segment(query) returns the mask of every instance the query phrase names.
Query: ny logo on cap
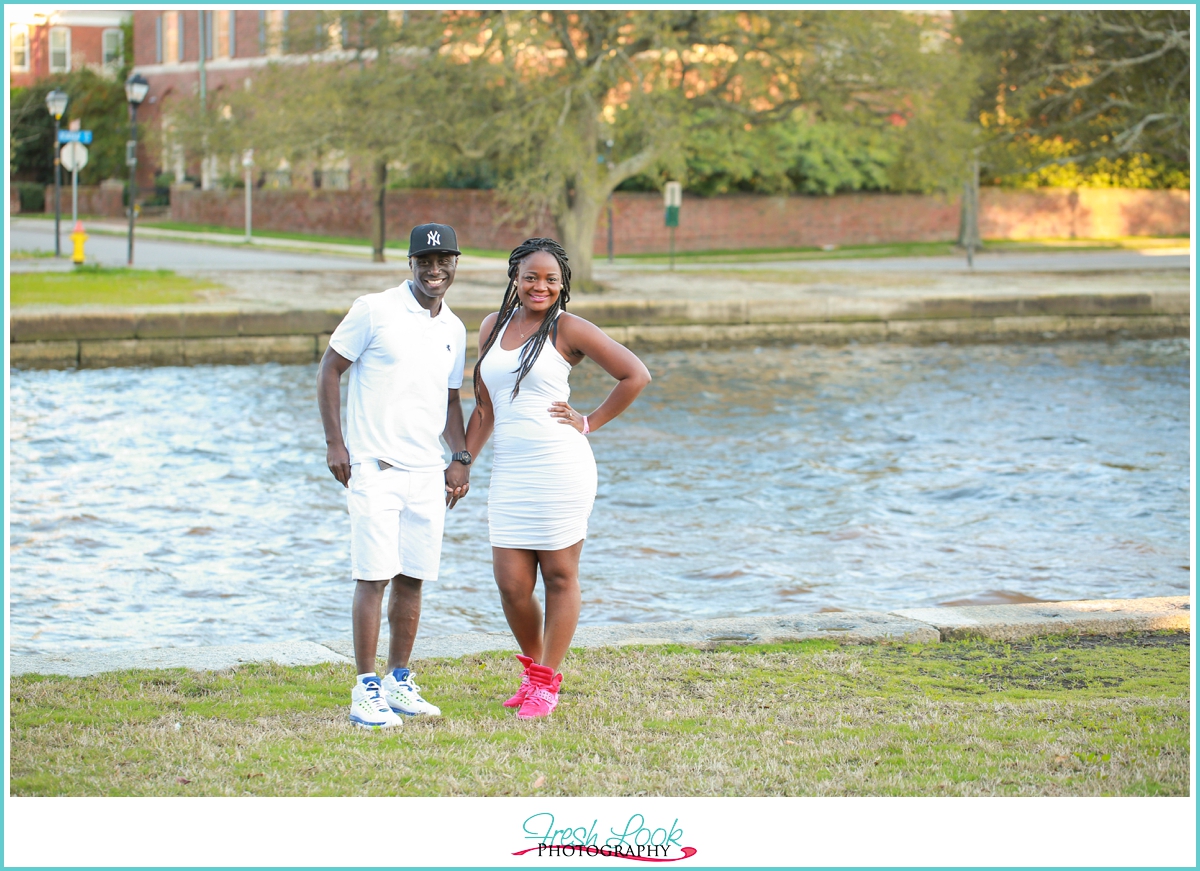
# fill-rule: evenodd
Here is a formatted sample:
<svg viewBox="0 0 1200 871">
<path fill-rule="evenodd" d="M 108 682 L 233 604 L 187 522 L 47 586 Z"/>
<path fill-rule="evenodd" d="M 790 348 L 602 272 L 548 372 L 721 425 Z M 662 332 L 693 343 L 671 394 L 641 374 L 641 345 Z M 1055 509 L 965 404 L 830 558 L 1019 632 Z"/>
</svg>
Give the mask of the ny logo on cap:
<svg viewBox="0 0 1200 871">
<path fill-rule="evenodd" d="M 431 245 L 440 245 L 441 243 L 440 233 L 436 231 L 429 231 L 427 236 L 428 244 Z"/>
</svg>

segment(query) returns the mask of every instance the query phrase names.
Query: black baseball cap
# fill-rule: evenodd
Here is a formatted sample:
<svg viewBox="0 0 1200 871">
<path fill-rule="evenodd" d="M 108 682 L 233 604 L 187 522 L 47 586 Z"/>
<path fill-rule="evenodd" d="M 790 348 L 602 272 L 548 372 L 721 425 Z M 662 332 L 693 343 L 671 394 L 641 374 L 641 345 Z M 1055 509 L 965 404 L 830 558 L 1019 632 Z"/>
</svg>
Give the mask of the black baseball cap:
<svg viewBox="0 0 1200 871">
<path fill-rule="evenodd" d="M 446 252 L 458 255 L 462 254 L 457 247 L 457 241 L 454 229 L 447 225 L 435 223 L 426 223 L 414 227 L 411 232 L 408 254 L 409 257 L 431 252 Z"/>
</svg>

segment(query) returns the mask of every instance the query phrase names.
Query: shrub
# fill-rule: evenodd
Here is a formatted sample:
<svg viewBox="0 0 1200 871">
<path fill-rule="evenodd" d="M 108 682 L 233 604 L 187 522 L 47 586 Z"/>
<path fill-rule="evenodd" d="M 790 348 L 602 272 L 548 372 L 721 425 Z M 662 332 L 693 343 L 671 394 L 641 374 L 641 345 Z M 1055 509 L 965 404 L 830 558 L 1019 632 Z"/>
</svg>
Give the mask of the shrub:
<svg viewBox="0 0 1200 871">
<path fill-rule="evenodd" d="M 21 213 L 42 213 L 45 208 L 45 190 L 42 184 L 34 182 L 17 182 L 17 189 Z"/>
</svg>

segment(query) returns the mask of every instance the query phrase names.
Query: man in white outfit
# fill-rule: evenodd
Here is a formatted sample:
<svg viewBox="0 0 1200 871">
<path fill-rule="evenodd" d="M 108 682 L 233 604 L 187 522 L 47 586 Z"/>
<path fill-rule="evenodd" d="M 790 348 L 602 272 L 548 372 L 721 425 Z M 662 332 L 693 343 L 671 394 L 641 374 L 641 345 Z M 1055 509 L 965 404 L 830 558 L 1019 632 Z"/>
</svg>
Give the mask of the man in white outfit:
<svg viewBox="0 0 1200 871">
<path fill-rule="evenodd" d="M 445 512 L 468 492 L 471 455 L 465 451 L 464 424 L 459 392 L 463 380 L 466 328 L 443 301 L 453 281 L 460 252 L 453 228 L 433 223 L 416 226 L 410 234 L 409 263 L 413 278 L 390 290 L 360 297 L 332 335 L 318 371 L 318 402 L 327 444 L 327 464 L 334 477 L 346 488 L 351 527 L 351 576 L 356 580 L 352 614 L 357 680 L 352 692 L 350 720 L 368 729 L 402 725 L 400 714 L 437 716 L 441 710 L 421 697 L 408 664 L 419 624 L 422 583 L 437 579 Z M 384 590 L 391 583 L 388 614 L 390 633 L 387 668 L 382 680 L 375 671 Z M 340 415 L 340 377 L 349 370 L 347 413 L 348 438 L 343 439 Z M 447 466 L 439 435 L 453 452 Z"/>
</svg>

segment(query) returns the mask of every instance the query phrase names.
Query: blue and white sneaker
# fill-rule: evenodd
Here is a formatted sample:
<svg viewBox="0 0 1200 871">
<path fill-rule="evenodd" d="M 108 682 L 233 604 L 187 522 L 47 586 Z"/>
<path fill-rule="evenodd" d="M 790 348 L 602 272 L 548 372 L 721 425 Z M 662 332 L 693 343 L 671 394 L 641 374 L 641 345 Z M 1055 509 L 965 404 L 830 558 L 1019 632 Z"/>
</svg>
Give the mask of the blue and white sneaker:
<svg viewBox="0 0 1200 871">
<path fill-rule="evenodd" d="M 421 715 L 428 716 L 437 716 L 441 714 L 440 708 L 423 699 L 420 694 L 420 688 L 413 681 L 414 674 L 409 668 L 398 668 L 383 677 L 382 688 L 383 694 L 391 711 L 411 716 Z"/>
<path fill-rule="evenodd" d="M 352 699 L 350 707 L 350 721 L 361 728 L 378 729 L 403 726 L 403 719 L 395 714 L 389 706 L 383 694 L 379 677 L 372 676 L 356 682 L 352 690 Z"/>
</svg>

